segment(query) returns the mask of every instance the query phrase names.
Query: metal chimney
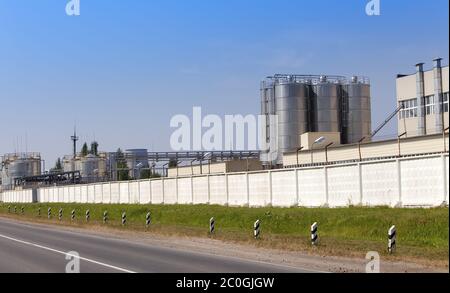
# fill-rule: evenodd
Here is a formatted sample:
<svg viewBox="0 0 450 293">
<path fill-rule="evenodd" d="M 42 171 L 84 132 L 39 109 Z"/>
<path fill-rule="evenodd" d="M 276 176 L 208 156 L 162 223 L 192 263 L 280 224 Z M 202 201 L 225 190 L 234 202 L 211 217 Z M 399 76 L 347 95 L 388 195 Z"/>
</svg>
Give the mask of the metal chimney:
<svg viewBox="0 0 450 293">
<path fill-rule="evenodd" d="M 426 114 L 425 110 L 424 83 L 424 74 L 423 67 L 424 63 L 419 63 L 417 64 L 416 65 L 416 72 L 417 94 L 418 116 L 418 131 L 417 135 L 422 136 L 426 135 Z"/>
<path fill-rule="evenodd" d="M 441 133 L 444 131 L 443 112 L 443 105 L 442 82 L 442 69 L 441 62 L 442 58 L 437 58 L 433 60 L 434 62 L 434 66 L 433 70 L 434 74 L 434 94 L 435 108 L 436 128 L 436 133 Z"/>
</svg>

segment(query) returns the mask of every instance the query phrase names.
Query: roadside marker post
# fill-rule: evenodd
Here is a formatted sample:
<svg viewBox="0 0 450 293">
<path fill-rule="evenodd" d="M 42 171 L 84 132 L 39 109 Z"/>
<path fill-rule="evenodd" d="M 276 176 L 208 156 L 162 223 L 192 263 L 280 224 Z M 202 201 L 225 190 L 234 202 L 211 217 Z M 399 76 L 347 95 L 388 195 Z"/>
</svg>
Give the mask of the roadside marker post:
<svg viewBox="0 0 450 293">
<path fill-rule="evenodd" d="M 151 214 L 149 211 L 146 215 L 146 227 L 148 228 L 150 226 L 151 222 Z"/>
<path fill-rule="evenodd" d="M 108 211 L 105 211 L 103 214 L 103 223 L 106 224 L 108 220 Z"/>
<path fill-rule="evenodd" d="M 86 213 L 86 222 L 89 222 L 90 218 L 90 210 L 87 210 Z"/>
<path fill-rule="evenodd" d="M 318 224 L 317 222 L 315 223 L 311 226 L 311 242 L 313 246 L 316 246 L 318 243 Z"/>
<path fill-rule="evenodd" d="M 74 210 L 72 210 L 71 215 L 71 220 L 72 222 L 75 221 L 75 215 L 76 211 Z"/>
<path fill-rule="evenodd" d="M 51 208 L 48 208 L 48 219 L 51 219 L 52 213 Z"/>
<path fill-rule="evenodd" d="M 41 217 L 41 209 L 39 206 L 38 211 L 38 217 Z"/>
<path fill-rule="evenodd" d="M 14 210 L 13 208 L 15 215 L 17 212 L 17 208 L 18 207 L 14 206 Z"/>
<path fill-rule="evenodd" d="M 62 221 L 63 213 L 63 209 L 61 208 L 60 207 L 58 215 L 59 221 Z"/>
<path fill-rule="evenodd" d="M 8 209 L 8 213 L 12 212 L 11 211 L 11 206 L 9 204 Z"/>
<path fill-rule="evenodd" d="M 210 220 L 210 233 L 212 236 L 215 232 L 215 219 L 213 216 Z"/>
<path fill-rule="evenodd" d="M 24 207 L 22 205 L 21 210 L 21 215 L 24 215 Z"/>
<path fill-rule="evenodd" d="M 394 253 L 396 249 L 396 246 L 397 230 L 395 225 L 391 227 L 388 232 L 388 251 L 391 255 L 392 254 Z"/>
<path fill-rule="evenodd" d="M 259 239 L 260 237 L 261 229 L 260 231 L 261 225 L 261 224 L 260 220 L 257 220 L 254 224 L 254 237 L 255 239 Z"/>
<path fill-rule="evenodd" d="M 122 215 L 121 219 L 122 225 L 123 226 L 125 226 L 126 222 L 126 212 L 123 212 Z"/>
</svg>

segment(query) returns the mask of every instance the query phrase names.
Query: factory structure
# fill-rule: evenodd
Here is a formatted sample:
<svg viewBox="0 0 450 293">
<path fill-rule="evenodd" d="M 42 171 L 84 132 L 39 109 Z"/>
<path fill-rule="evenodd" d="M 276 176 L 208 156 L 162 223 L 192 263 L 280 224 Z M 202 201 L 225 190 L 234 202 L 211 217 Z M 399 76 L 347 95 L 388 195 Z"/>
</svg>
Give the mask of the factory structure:
<svg viewBox="0 0 450 293">
<path fill-rule="evenodd" d="M 147 170 L 152 174 L 157 174 L 156 165 L 163 169 L 158 175 L 172 177 L 239 172 L 260 171 L 267 169 L 296 168 L 369 160 L 425 154 L 448 153 L 448 132 L 449 66 L 443 67 L 441 59 L 435 59 L 433 69 L 425 71 L 423 63 L 416 64 L 416 73 L 407 75 L 403 74 L 397 76 L 397 108 L 389 112 L 385 120 L 378 126 L 372 129 L 371 104 L 371 84 L 367 77 L 353 76 L 349 78 L 335 75 L 314 75 L 278 74 L 268 77 L 261 82 L 261 113 L 266 118 L 261 132 L 267 147 L 260 151 L 226 151 L 164 152 L 150 152 L 146 149 L 126 149 L 119 158 L 117 152 L 98 152 L 83 154 L 77 151 L 78 138 L 75 132 L 71 138 L 73 145 L 73 154 L 63 157 L 62 169 L 52 173 L 43 170 L 41 155 L 37 153 L 9 154 L 1 157 L 1 191 L 16 188 L 37 188 L 42 186 L 78 184 L 124 180 L 118 177 L 120 172 L 128 174 L 125 180 L 142 179 L 143 171 Z M 395 139 L 378 141 L 375 135 L 394 119 L 398 117 L 398 135 Z"/>
<path fill-rule="evenodd" d="M 268 147 L 261 155 L 261 160 L 265 166 L 283 166 L 283 154 L 300 150 L 305 150 L 313 147 L 313 141 L 307 137 L 322 137 L 331 138 L 335 145 L 356 143 L 363 139 L 370 140 L 371 132 L 371 106 L 370 83 L 368 78 L 353 76 L 350 80 L 341 76 L 286 75 L 277 74 L 268 78 L 261 83 L 261 105 L 262 115 L 266 116 L 265 128 L 262 132 Z M 315 135 L 304 135 L 313 133 Z"/>
</svg>

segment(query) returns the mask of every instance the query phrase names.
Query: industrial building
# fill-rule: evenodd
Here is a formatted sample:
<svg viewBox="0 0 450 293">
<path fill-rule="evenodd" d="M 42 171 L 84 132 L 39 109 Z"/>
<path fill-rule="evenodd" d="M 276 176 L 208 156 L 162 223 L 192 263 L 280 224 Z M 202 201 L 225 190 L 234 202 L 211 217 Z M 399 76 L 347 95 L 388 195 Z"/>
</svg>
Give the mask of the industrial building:
<svg viewBox="0 0 450 293">
<path fill-rule="evenodd" d="M 397 101 L 401 109 L 398 116 L 398 135 L 409 137 L 416 136 L 420 136 L 441 133 L 449 127 L 449 66 L 442 67 L 441 63 L 442 59 L 439 58 L 434 60 L 434 65 L 432 70 L 424 71 L 424 63 L 420 63 L 416 65 L 416 73 L 409 75 L 398 75 L 397 80 Z"/>
<path fill-rule="evenodd" d="M 30 176 L 37 176 L 41 174 L 41 165 L 42 161 L 39 153 L 14 153 L 12 154 L 7 154 L 1 157 L 1 184 L 2 190 L 10 189 L 14 185 L 14 181 L 18 178 Z"/>
<path fill-rule="evenodd" d="M 261 113 L 266 116 L 266 124 L 262 130 L 263 135 L 267 144 L 267 150 L 262 151 L 261 160 L 265 166 L 280 167 L 283 163 L 283 154 L 299 150 L 302 146 L 302 136 L 306 133 L 323 133 L 324 135 L 339 136 L 338 144 L 345 144 L 358 142 L 364 138 L 371 139 L 371 105 L 370 82 L 368 78 L 354 76 L 349 80 L 342 76 L 286 75 L 278 74 L 267 78 L 261 84 Z M 308 144 L 308 148 L 313 146 Z"/>
</svg>

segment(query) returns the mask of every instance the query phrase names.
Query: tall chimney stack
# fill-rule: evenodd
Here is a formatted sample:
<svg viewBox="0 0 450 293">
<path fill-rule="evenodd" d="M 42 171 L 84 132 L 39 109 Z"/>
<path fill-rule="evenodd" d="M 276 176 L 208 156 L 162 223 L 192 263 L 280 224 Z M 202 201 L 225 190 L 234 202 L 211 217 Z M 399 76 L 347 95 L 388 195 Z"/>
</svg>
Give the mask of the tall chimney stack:
<svg viewBox="0 0 450 293">
<path fill-rule="evenodd" d="M 418 116 L 418 131 L 417 135 L 422 136 L 426 135 L 426 113 L 425 109 L 424 84 L 424 74 L 423 67 L 424 63 L 419 63 L 417 64 L 416 65 L 416 72 L 417 94 Z"/>
<path fill-rule="evenodd" d="M 442 81 L 442 69 L 441 62 L 442 58 L 437 58 L 433 60 L 434 62 L 434 70 L 433 68 L 434 76 L 434 97 L 435 107 L 436 129 L 436 133 L 441 133 L 444 131 L 443 110 L 443 101 L 442 86 L 443 88 Z"/>
</svg>

